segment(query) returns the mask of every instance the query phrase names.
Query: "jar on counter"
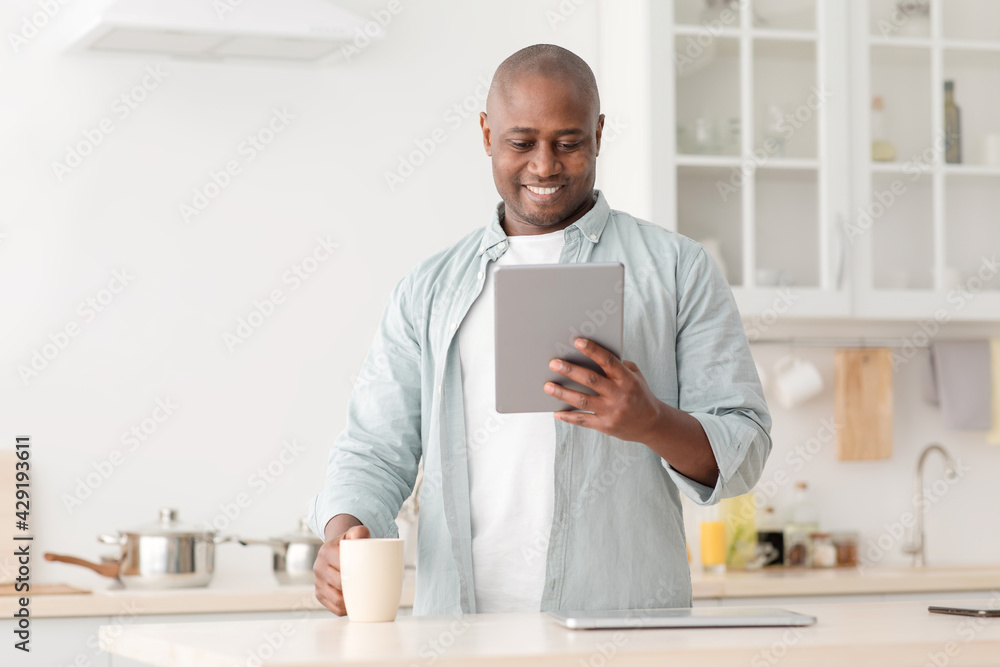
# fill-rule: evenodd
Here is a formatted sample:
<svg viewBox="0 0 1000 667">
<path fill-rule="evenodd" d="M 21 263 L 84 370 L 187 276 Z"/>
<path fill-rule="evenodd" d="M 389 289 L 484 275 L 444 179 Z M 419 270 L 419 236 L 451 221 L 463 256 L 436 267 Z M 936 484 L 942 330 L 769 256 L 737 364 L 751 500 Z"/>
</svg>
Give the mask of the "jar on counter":
<svg viewBox="0 0 1000 667">
<path fill-rule="evenodd" d="M 832 539 L 837 555 L 837 566 L 842 567 L 856 567 L 858 564 L 858 533 L 854 532 L 837 532 L 832 534 Z"/>
<path fill-rule="evenodd" d="M 810 536 L 812 544 L 812 567 L 836 567 L 837 563 L 837 551 L 829 533 L 812 533 Z"/>
<path fill-rule="evenodd" d="M 786 530 L 784 536 L 784 565 L 792 567 L 810 567 L 812 562 L 811 545 L 811 541 L 807 532 Z"/>
</svg>

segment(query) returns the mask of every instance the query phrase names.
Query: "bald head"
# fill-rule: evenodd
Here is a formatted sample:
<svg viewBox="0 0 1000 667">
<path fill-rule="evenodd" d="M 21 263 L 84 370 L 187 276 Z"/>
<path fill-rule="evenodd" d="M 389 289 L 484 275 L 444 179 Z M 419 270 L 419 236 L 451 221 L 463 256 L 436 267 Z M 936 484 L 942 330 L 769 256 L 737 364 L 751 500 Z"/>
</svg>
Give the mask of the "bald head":
<svg viewBox="0 0 1000 667">
<path fill-rule="evenodd" d="M 595 118 L 600 112 L 600 103 L 596 79 L 592 70 L 583 59 L 567 49 L 552 44 L 537 44 L 517 51 L 502 62 L 495 72 L 487 98 L 487 114 L 497 105 L 508 98 L 512 87 L 523 78 L 541 76 L 567 82 L 582 93 L 582 97 L 590 101 L 592 114 Z"/>
</svg>

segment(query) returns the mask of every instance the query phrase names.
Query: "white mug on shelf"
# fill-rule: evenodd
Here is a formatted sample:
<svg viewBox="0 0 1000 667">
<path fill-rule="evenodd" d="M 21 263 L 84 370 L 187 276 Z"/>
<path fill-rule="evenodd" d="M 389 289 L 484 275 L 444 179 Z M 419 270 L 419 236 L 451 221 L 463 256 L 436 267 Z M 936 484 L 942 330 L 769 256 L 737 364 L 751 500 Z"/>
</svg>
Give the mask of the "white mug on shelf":
<svg viewBox="0 0 1000 667">
<path fill-rule="evenodd" d="M 775 366 L 776 377 L 774 383 L 776 396 L 780 405 L 785 409 L 789 409 L 801 404 L 817 395 L 823 390 L 824 384 L 819 371 L 814 364 L 796 357 L 786 356 L 779 359 Z"/>
</svg>

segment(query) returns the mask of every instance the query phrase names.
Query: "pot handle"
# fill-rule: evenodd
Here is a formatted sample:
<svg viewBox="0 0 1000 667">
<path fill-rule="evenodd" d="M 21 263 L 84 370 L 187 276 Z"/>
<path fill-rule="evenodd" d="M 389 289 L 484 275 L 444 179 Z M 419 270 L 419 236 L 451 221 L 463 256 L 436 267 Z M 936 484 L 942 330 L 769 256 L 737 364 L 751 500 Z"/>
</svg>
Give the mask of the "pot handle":
<svg viewBox="0 0 1000 667">
<path fill-rule="evenodd" d="M 102 543 L 120 546 L 124 545 L 126 541 L 125 535 L 120 534 L 116 535 L 103 534 L 98 536 L 98 541 Z"/>
<path fill-rule="evenodd" d="M 92 570 L 103 576 L 117 579 L 119 575 L 119 571 L 120 565 L 118 561 L 98 564 L 79 558 L 71 556 L 45 552 L 44 555 L 45 560 L 65 563 L 82 566 Z"/>
<path fill-rule="evenodd" d="M 234 538 L 234 541 L 238 541 L 241 545 L 246 546 L 260 545 L 267 546 L 274 548 L 282 548 L 285 544 L 284 542 L 277 540 L 242 538 Z"/>
</svg>

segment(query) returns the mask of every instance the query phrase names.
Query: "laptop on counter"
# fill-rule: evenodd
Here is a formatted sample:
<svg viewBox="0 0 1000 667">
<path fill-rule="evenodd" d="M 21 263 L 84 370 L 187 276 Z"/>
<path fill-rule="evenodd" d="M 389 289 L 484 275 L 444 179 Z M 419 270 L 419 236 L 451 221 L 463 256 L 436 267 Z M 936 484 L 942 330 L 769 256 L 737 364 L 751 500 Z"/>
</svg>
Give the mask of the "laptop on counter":
<svg viewBox="0 0 1000 667">
<path fill-rule="evenodd" d="M 790 626 L 807 626 L 817 623 L 815 617 L 777 608 L 735 607 L 698 607 L 694 608 L 674 608 L 619 610 L 549 611 L 548 615 L 561 625 L 570 629 L 680 628 L 761 627 Z"/>
</svg>

